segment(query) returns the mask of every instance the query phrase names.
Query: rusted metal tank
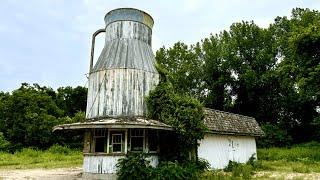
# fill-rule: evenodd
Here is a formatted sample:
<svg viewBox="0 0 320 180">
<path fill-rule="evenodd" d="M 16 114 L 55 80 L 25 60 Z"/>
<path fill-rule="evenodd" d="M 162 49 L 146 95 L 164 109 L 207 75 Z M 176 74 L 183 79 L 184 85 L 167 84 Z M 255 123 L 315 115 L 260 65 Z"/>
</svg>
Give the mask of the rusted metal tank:
<svg viewBox="0 0 320 180">
<path fill-rule="evenodd" d="M 119 8 L 111 11 L 107 13 L 104 19 L 106 25 L 105 29 L 97 31 L 94 36 L 99 33 L 105 31 L 105 45 L 94 67 L 91 59 L 90 65 L 86 117 L 87 120 L 107 117 L 146 116 L 146 109 L 145 98 L 149 92 L 159 82 L 159 75 L 155 67 L 155 58 L 151 48 L 153 20 L 150 15 L 140 10 L 128 8 Z"/>
</svg>

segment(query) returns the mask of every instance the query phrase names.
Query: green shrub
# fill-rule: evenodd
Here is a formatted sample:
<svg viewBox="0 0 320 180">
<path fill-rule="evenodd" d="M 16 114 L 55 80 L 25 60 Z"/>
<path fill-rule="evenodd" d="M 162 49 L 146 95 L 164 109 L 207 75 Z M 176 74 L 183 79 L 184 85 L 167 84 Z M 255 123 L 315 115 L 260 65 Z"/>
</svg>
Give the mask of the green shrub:
<svg viewBox="0 0 320 180">
<path fill-rule="evenodd" d="M 228 164 L 224 169 L 225 172 L 232 172 L 235 167 L 240 165 L 240 163 L 233 161 L 230 160 Z"/>
<path fill-rule="evenodd" d="M 183 180 L 188 179 L 198 179 L 202 173 L 203 173 L 208 169 L 209 165 L 208 161 L 202 160 L 198 160 L 200 161 L 188 161 L 184 163 L 180 163 L 176 161 L 175 162 L 171 162 L 169 161 L 160 163 L 158 167 L 154 169 L 153 178 L 156 179 L 175 179 L 179 180 L 179 179 Z"/>
<path fill-rule="evenodd" d="M 0 132 L 0 151 L 7 151 L 9 146 L 10 146 L 10 142 L 6 140 L 2 132 Z"/>
<path fill-rule="evenodd" d="M 181 179 L 181 180 L 190 178 L 190 174 L 192 177 L 192 172 L 188 172 L 187 169 L 182 167 L 177 161 L 173 162 L 169 162 L 171 161 L 167 162 L 160 163 L 158 167 L 153 170 L 153 179 L 177 179 L 177 180 Z"/>
<path fill-rule="evenodd" d="M 139 180 L 152 179 L 158 180 L 171 179 L 179 180 L 198 179 L 201 175 L 203 173 L 207 170 L 208 166 L 207 162 L 203 160 L 197 161 L 187 161 L 183 163 L 176 161 L 164 161 L 160 163 L 157 167 L 150 166 L 150 162 L 146 159 L 146 155 L 142 153 L 137 154 L 129 154 L 124 158 L 119 160 L 117 166 L 117 171 L 118 179 L 122 180 L 123 179 L 135 179 Z"/>
<path fill-rule="evenodd" d="M 176 141 L 172 146 L 176 147 L 171 148 L 169 153 L 165 152 L 160 154 L 164 159 L 168 159 L 172 161 L 177 160 L 183 161 L 189 158 L 189 153 L 193 151 L 198 145 L 198 140 L 202 139 L 207 129 L 203 122 L 204 116 L 203 107 L 200 101 L 193 97 L 187 94 L 183 94 L 176 92 L 173 85 L 170 81 L 167 75 L 167 71 L 158 65 L 157 68 L 160 74 L 160 83 L 151 91 L 146 99 L 147 106 L 148 110 L 148 117 L 152 119 L 158 120 L 164 123 L 170 125 L 174 131 L 173 135 Z M 195 152 L 192 155 L 193 160 L 195 160 Z M 161 149 L 167 149 L 165 148 L 160 148 Z M 175 158 L 170 158 L 175 156 Z"/>
<path fill-rule="evenodd" d="M 261 127 L 263 131 L 264 131 L 266 135 L 262 137 L 259 138 L 259 142 L 258 140 L 257 143 L 258 147 L 286 147 L 291 145 L 293 140 L 291 136 L 288 133 L 286 129 L 280 125 L 276 124 L 266 123 L 265 124 L 261 124 Z"/>
<path fill-rule="evenodd" d="M 239 177 L 243 179 L 246 179 L 247 180 L 252 178 L 253 171 L 253 167 L 251 165 L 243 164 L 239 164 L 235 166 L 234 166 L 232 170 L 232 177 Z"/>
<path fill-rule="evenodd" d="M 249 165 L 250 165 L 254 168 L 252 169 L 261 169 L 262 167 L 262 166 L 261 162 L 257 160 L 255 154 L 252 154 L 252 155 L 249 159 L 246 164 Z"/>
<path fill-rule="evenodd" d="M 248 179 L 252 179 L 251 178 L 253 174 L 254 169 L 256 168 L 253 166 L 258 164 L 255 159 L 253 154 L 246 164 L 237 163 L 239 162 L 230 161 L 224 170 L 226 172 L 231 172 L 232 176 L 232 178 Z"/>
<path fill-rule="evenodd" d="M 142 153 L 135 153 L 131 154 L 127 154 L 125 158 L 120 159 L 117 164 L 117 171 L 118 179 L 121 180 L 146 180 L 151 178 L 152 168 L 150 165 L 150 161 L 146 160 L 146 155 Z"/>
<path fill-rule="evenodd" d="M 56 144 L 52 146 L 47 150 L 47 151 L 54 154 L 63 154 L 67 155 L 71 153 L 71 150 L 66 146 L 61 146 Z"/>
</svg>

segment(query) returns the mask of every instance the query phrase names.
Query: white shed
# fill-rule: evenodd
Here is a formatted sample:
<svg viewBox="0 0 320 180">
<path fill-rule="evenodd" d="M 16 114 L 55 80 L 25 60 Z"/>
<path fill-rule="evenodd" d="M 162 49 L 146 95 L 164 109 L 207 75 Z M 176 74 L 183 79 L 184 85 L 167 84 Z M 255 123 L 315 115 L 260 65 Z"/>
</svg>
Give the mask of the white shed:
<svg viewBox="0 0 320 180">
<path fill-rule="evenodd" d="M 198 157 L 207 160 L 210 164 L 211 168 L 216 169 L 221 169 L 227 166 L 230 161 L 234 161 L 238 162 L 243 163 L 247 162 L 252 155 L 256 156 L 256 137 L 262 136 L 263 132 L 254 118 L 222 111 L 215 110 L 205 108 L 205 124 L 209 130 L 205 135 L 204 139 L 199 142 L 200 144 L 198 148 Z"/>
</svg>

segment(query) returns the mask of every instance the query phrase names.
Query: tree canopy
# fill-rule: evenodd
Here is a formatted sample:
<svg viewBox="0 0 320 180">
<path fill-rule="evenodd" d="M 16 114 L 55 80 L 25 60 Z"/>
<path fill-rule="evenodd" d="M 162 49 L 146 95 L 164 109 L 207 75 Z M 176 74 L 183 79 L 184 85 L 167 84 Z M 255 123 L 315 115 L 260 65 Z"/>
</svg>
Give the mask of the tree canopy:
<svg viewBox="0 0 320 180">
<path fill-rule="evenodd" d="M 15 149 L 23 147 L 27 147 L 31 146 L 35 147 L 44 148 L 48 147 L 55 143 L 62 143 L 63 139 L 59 138 L 57 135 L 52 133 L 52 127 L 58 124 L 72 122 L 72 119 L 79 121 L 79 115 L 84 119 L 84 114 L 80 111 L 84 111 L 86 103 L 86 88 L 81 87 L 71 88 L 73 87 L 59 88 L 57 92 L 47 87 L 42 87 L 37 84 L 31 85 L 23 83 L 21 87 L 11 93 L 0 93 L 0 135 L 3 142 L 10 142 L 11 149 Z"/>
<path fill-rule="evenodd" d="M 277 17 L 274 22 L 267 28 L 261 28 L 252 21 L 232 24 L 229 29 L 204 39 L 197 43 L 189 46 L 179 41 L 170 48 L 160 48 L 156 54 L 157 63 L 166 68 L 174 88 L 178 92 L 187 94 L 196 97 L 207 107 L 255 117 L 267 133 L 260 145 L 271 145 L 280 146 L 313 140 L 320 140 L 319 132 L 320 112 L 319 96 L 320 92 L 319 72 L 320 68 L 320 15 L 319 11 L 297 8 L 292 10 L 291 18 L 285 17 Z"/>
<path fill-rule="evenodd" d="M 166 76 L 161 76 L 163 82 L 151 95 L 156 101 L 151 104 L 153 114 L 149 116 L 176 125 L 176 130 L 190 145 L 194 145 L 194 140 L 202 137 L 203 133 L 197 133 L 196 128 L 189 132 L 187 126 L 198 126 L 202 118 L 200 107 L 204 106 L 210 108 L 232 112 L 255 117 L 267 135 L 257 142 L 262 146 L 282 146 L 314 140 L 320 141 L 320 11 L 297 8 L 292 10 L 291 17 L 276 17 L 274 22 L 270 24 L 268 28 L 261 28 L 253 22 L 240 22 L 232 24 L 229 29 L 205 38 L 197 43 L 190 45 L 180 42 L 175 43 L 172 47 L 162 47 L 156 53 L 156 63 L 166 71 Z M 0 150 L 9 147 L 13 149 L 26 146 L 47 147 L 57 142 L 81 142 L 76 138 L 72 140 L 63 139 L 52 133 L 52 127 L 58 124 L 76 122 L 83 120 L 86 106 L 86 99 L 87 89 L 83 87 L 61 87 L 56 91 L 48 87 L 43 87 L 37 84 L 31 85 L 24 83 L 21 87 L 10 93 L 0 92 Z M 166 117 L 167 113 L 162 114 L 158 112 L 170 112 L 170 117 Z M 163 93 L 161 97 L 156 95 Z M 204 129 L 200 128 L 200 132 Z"/>
</svg>

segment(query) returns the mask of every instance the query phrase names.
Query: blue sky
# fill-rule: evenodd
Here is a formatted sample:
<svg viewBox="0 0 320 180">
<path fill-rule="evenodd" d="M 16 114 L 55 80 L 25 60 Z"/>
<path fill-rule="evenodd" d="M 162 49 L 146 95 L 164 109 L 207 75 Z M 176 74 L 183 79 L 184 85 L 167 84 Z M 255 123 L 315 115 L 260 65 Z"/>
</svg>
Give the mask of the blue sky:
<svg viewBox="0 0 320 180">
<path fill-rule="evenodd" d="M 252 20 L 261 27 L 266 27 L 273 21 L 276 16 L 289 16 L 292 8 L 300 7 L 320 10 L 320 0 L 226 0 L 222 1 L 208 0 L 163 0 L 159 1 L 149 0 L 73 0 L 0 0 L 0 91 L 11 91 L 19 87 L 22 82 L 37 83 L 43 86 L 49 86 L 55 89 L 62 86 L 70 86 L 85 85 L 87 81 L 85 75 L 88 70 L 91 36 L 94 31 L 105 26 L 103 19 L 104 15 L 110 10 L 121 7 L 132 7 L 146 11 L 155 19 L 155 25 L 153 31 L 153 48 L 154 52 L 162 46 L 169 47 L 179 40 L 190 45 L 210 35 L 229 28 L 232 23 L 243 20 L 248 21 Z M 104 42 L 103 35 L 98 37 L 95 57 L 98 57 Z"/>
</svg>

